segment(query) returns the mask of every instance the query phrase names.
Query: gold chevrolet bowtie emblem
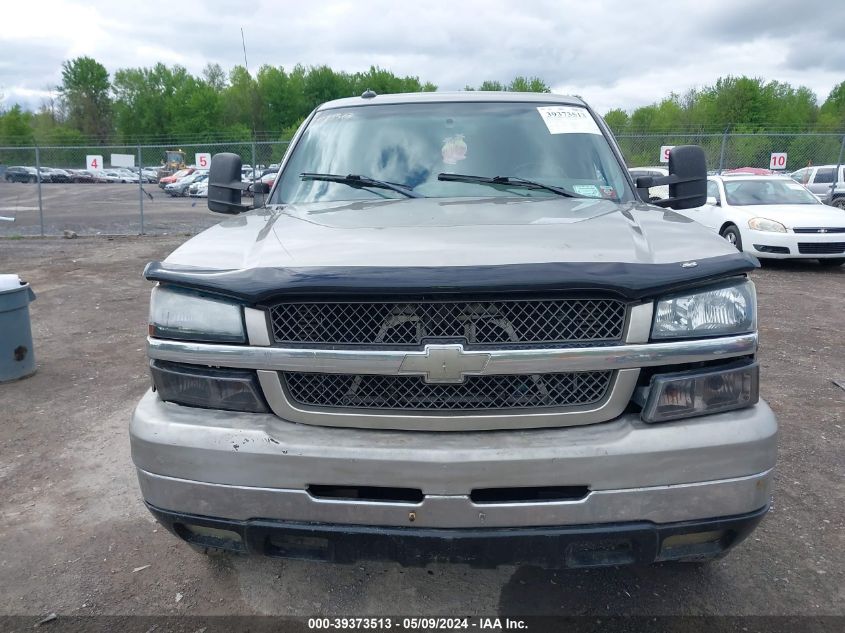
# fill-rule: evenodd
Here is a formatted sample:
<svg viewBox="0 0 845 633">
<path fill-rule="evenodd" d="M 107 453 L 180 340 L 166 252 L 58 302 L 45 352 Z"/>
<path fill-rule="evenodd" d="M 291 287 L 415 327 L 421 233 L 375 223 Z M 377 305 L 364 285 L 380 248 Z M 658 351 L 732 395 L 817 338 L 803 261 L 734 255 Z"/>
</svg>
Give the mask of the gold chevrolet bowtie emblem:
<svg viewBox="0 0 845 633">
<path fill-rule="evenodd" d="M 414 352 L 406 354 L 399 369 L 399 374 L 414 374 L 423 375 L 426 383 L 462 383 L 466 375 L 479 374 L 485 367 L 490 359 L 490 354 L 481 352 L 465 351 L 461 344 L 447 344 L 439 345 L 426 345 L 424 352 Z"/>
</svg>

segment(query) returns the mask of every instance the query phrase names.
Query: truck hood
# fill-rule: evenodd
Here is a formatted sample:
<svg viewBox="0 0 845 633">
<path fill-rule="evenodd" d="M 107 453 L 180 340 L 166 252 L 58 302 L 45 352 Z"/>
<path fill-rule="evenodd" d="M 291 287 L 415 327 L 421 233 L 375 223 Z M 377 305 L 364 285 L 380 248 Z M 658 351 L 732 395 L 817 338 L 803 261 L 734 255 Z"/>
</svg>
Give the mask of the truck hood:
<svg viewBox="0 0 845 633">
<path fill-rule="evenodd" d="M 674 212 L 639 203 L 620 204 L 602 199 L 536 198 L 504 198 L 414 199 L 320 203 L 260 209 L 231 218 L 189 240 L 164 261 L 148 267 L 147 278 L 191 285 L 186 277 L 202 275 L 207 280 L 225 273 L 230 282 L 253 286 L 257 276 L 264 276 L 266 284 L 290 285 L 279 277 L 296 277 L 299 291 L 305 277 L 336 283 L 341 276 L 345 290 L 362 290 L 354 282 L 375 275 L 383 281 L 369 289 L 383 291 L 387 284 L 408 288 L 468 290 L 479 276 L 469 272 L 484 269 L 490 285 L 497 278 L 504 284 L 517 267 L 521 276 L 542 276 L 535 282 L 563 283 L 562 274 L 586 287 L 615 282 L 623 291 L 634 283 L 629 277 L 653 277 L 658 269 L 669 272 L 672 279 L 695 279 L 750 270 L 757 261 L 736 251 L 730 244 L 702 226 Z M 721 263 L 716 272 L 706 261 L 731 262 L 727 269 Z M 226 294 L 243 294 L 247 291 L 228 288 Z M 214 284 L 218 291 L 226 285 L 221 281 Z M 581 279 L 587 271 L 592 280 Z M 247 293 L 254 300 L 257 291 Z"/>
</svg>

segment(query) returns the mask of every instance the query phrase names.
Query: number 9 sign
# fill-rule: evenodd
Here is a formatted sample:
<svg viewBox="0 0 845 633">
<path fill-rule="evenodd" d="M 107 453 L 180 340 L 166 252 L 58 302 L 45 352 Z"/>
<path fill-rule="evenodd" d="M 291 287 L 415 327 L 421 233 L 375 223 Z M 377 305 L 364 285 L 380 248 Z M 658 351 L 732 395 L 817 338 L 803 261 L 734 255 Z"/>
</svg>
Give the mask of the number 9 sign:
<svg viewBox="0 0 845 633">
<path fill-rule="evenodd" d="M 661 146 L 660 151 L 660 163 L 669 163 L 669 155 L 674 146 Z"/>
<path fill-rule="evenodd" d="M 195 164 L 197 168 L 202 169 L 208 169 L 210 165 L 211 159 L 211 153 L 195 153 Z"/>
</svg>

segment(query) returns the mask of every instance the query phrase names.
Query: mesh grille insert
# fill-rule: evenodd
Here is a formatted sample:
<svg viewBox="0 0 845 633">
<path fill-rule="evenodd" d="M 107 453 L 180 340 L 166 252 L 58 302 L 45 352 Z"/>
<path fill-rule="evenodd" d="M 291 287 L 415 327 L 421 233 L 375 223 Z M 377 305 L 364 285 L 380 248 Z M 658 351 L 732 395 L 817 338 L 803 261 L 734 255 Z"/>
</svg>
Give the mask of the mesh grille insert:
<svg viewBox="0 0 845 633">
<path fill-rule="evenodd" d="M 808 243 L 798 242 L 798 249 L 800 254 L 845 254 L 845 242 L 830 242 Z"/>
<path fill-rule="evenodd" d="M 469 345 L 546 344 L 621 340 L 627 308 L 622 301 L 603 299 L 566 299 L 562 300 L 525 300 L 461 302 L 300 302 L 276 304 L 270 308 L 274 338 L 277 343 L 349 344 L 354 345 L 376 344 L 418 346 L 425 340 L 464 338 Z"/>
<path fill-rule="evenodd" d="M 429 384 L 420 376 L 362 375 L 286 372 L 282 374 L 290 399 L 301 405 L 338 408 L 413 411 L 436 411 L 516 409 L 562 407 L 594 404 L 605 398 L 613 371 L 595 371 L 526 375 L 498 375 L 468 376 L 461 384 Z"/>
</svg>

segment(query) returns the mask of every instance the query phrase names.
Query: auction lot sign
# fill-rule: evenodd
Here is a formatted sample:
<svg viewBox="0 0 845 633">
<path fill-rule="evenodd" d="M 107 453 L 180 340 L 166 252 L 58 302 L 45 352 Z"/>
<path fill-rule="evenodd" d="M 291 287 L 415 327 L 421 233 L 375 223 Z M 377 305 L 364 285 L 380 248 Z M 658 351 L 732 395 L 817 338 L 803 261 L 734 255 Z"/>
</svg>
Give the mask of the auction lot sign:
<svg viewBox="0 0 845 633">
<path fill-rule="evenodd" d="M 770 170 L 782 170 L 786 169 L 787 159 L 787 152 L 777 152 L 771 154 L 770 161 Z"/>
<path fill-rule="evenodd" d="M 96 171 L 104 169 L 103 156 L 101 155 L 86 155 L 86 170 L 92 170 Z"/>
<path fill-rule="evenodd" d="M 135 165 L 135 158 L 133 154 L 111 154 L 110 160 L 112 167 L 120 167 L 133 168 Z"/>
<path fill-rule="evenodd" d="M 669 155 L 674 146 L 661 146 L 660 151 L 660 163 L 669 163 Z"/>
</svg>

